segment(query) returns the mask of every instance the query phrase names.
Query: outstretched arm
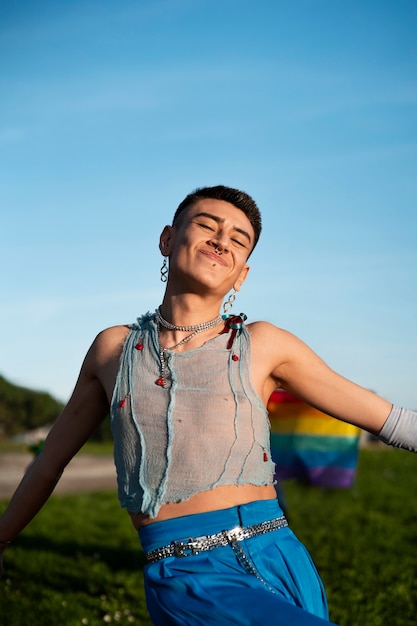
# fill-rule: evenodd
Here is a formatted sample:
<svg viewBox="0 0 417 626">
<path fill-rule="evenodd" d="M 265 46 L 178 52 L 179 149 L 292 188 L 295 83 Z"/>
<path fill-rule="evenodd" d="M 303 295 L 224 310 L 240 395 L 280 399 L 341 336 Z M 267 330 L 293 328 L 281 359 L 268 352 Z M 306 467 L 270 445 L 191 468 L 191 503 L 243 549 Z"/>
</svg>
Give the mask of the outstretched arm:
<svg viewBox="0 0 417 626">
<path fill-rule="evenodd" d="M 305 344 L 292 334 L 267 324 L 261 324 L 258 333 L 263 340 L 258 343 L 263 346 L 260 355 L 265 360 L 270 360 L 271 370 L 269 385 L 281 387 L 297 395 L 309 404 L 326 413 L 339 419 L 356 425 L 376 435 L 386 444 L 417 452 L 417 412 L 393 405 L 373 392 L 366 389 L 339 375 L 330 368 Z M 271 351 L 271 346 L 275 346 L 275 352 Z M 271 358 L 271 354 L 278 355 Z"/>
<path fill-rule="evenodd" d="M 394 405 L 372 392 L 339 375 L 330 368 L 305 344 L 292 334 L 267 324 L 260 324 L 259 335 L 264 339 L 258 343 L 263 346 L 260 353 L 263 360 L 270 360 L 271 370 L 268 389 L 281 387 L 297 395 L 309 404 L 327 414 L 360 427 L 375 435 L 386 444 L 401 448 L 417 453 L 417 412 Z M 270 349 L 275 346 L 275 353 Z M 271 358 L 270 354 L 278 355 Z"/>
<path fill-rule="evenodd" d="M 255 347 L 254 356 L 262 368 L 266 368 L 267 382 L 266 395 L 272 392 L 274 388 L 280 387 L 293 393 L 309 404 L 325 413 L 344 421 L 354 424 L 374 434 L 379 433 L 391 410 L 392 404 L 370 391 L 345 378 L 333 370 L 312 350 L 303 342 L 292 334 L 267 323 L 260 323 L 254 326 L 252 334 Z"/>
<path fill-rule="evenodd" d="M 93 343 L 84 360 L 73 394 L 48 435 L 41 453 L 31 465 L 21 481 L 0 521 L 0 554 L 7 546 L 7 542 L 13 540 L 38 512 L 51 494 L 67 464 L 79 450 L 108 413 L 109 408 L 108 395 L 105 391 L 105 375 L 110 382 L 111 376 L 109 363 L 117 360 L 113 346 L 114 332 L 104 331 Z M 0 576 L 2 572 L 2 565 L 0 560 Z"/>
</svg>

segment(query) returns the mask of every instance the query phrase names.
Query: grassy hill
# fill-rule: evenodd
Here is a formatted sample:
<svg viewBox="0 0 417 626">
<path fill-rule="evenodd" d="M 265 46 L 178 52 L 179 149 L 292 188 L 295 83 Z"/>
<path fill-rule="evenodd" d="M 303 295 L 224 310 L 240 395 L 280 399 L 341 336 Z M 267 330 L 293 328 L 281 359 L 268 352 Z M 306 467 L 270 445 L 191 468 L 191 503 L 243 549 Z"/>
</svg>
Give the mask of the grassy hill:
<svg viewBox="0 0 417 626">
<path fill-rule="evenodd" d="M 2 376 L 0 376 L 0 436 L 6 437 L 10 437 L 22 432 L 28 431 L 53 422 L 63 408 L 63 404 L 46 392 L 36 391 L 23 387 L 15 385 L 7 380 Z"/>
<path fill-rule="evenodd" d="M 56 420 L 64 405 L 46 392 L 37 391 L 12 384 L 0 375 L 0 439 L 7 439 L 52 423 Z M 98 442 L 106 442 L 112 440 L 109 419 L 106 418 L 92 436 L 90 440 Z"/>
</svg>

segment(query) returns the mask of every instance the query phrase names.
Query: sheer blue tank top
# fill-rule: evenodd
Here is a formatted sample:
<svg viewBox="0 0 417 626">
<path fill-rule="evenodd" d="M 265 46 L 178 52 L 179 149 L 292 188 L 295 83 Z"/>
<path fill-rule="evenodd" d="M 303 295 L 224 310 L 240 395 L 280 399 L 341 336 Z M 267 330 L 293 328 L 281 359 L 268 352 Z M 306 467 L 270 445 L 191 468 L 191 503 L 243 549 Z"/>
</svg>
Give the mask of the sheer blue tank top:
<svg viewBox="0 0 417 626">
<path fill-rule="evenodd" d="M 131 326 L 123 348 L 111 406 L 111 424 L 114 441 L 114 453 L 120 503 L 130 511 L 155 517 L 163 504 L 184 501 L 195 494 L 222 485 L 264 485 L 273 483 L 274 467 L 270 453 L 270 426 L 267 412 L 251 382 L 251 356 L 250 335 L 245 327 L 236 335 L 231 348 L 227 346 L 230 334 L 220 334 L 197 349 L 182 352 L 166 351 L 168 386 L 160 387 L 156 383 L 160 375 L 159 345 L 154 314 L 147 313 Z"/>
</svg>

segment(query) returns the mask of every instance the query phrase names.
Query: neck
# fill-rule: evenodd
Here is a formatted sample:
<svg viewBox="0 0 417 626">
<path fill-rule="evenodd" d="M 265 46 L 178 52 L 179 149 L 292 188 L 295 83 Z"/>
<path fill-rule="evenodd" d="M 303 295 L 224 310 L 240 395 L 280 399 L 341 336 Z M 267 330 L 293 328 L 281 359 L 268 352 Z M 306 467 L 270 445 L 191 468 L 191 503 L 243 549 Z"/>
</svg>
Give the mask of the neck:
<svg viewBox="0 0 417 626">
<path fill-rule="evenodd" d="M 188 326 L 203 323 L 216 318 L 219 314 L 223 302 L 217 298 L 210 301 L 196 297 L 186 296 L 181 296 L 169 297 L 165 296 L 160 307 L 160 312 L 164 319 L 175 325 L 182 326 Z"/>
</svg>

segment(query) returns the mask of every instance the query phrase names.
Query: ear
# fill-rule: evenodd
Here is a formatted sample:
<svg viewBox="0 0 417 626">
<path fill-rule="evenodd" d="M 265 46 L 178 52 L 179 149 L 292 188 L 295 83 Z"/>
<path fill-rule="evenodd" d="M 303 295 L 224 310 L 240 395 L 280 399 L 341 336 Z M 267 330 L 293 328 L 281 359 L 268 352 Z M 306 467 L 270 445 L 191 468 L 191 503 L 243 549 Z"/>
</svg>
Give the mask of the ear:
<svg viewBox="0 0 417 626">
<path fill-rule="evenodd" d="M 168 225 L 164 227 L 164 228 L 160 236 L 159 244 L 159 248 L 163 256 L 169 256 L 172 247 L 173 233 L 173 227 Z"/>
<path fill-rule="evenodd" d="M 249 265 L 245 265 L 245 266 L 241 272 L 235 283 L 233 287 L 236 292 L 237 292 L 241 289 L 240 288 L 245 281 L 247 277 L 250 267 Z"/>
</svg>

